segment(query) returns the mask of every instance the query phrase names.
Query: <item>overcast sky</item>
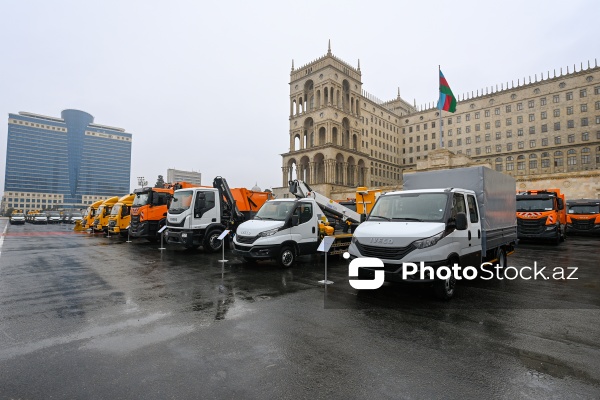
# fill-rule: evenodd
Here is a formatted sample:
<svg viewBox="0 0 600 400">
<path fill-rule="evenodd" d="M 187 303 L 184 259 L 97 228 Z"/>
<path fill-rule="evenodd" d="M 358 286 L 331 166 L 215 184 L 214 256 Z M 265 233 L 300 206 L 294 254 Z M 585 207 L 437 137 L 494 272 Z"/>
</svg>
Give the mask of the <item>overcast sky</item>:
<svg viewBox="0 0 600 400">
<path fill-rule="evenodd" d="M 75 0 L 4 1 L 0 5 L 0 42 L 3 55 L 0 65 L 0 113 L 5 117 L 0 125 L 0 190 L 4 189 L 4 176 L 8 114 L 26 111 L 60 118 L 62 109 L 79 109 L 94 115 L 96 123 L 120 127 L 133 134 L 131 185 L 137 187 L 137 176 L 144 176 L 152 184 L 170 168 L 200 171 L 205 185 L 219 174 L 227 179 L 231 187 L 277 187 L 282 184 L 281 154 L 289 151 L 289 81 L 292 58 L 297 68 L 326 54 L 329 39 L 333 54 L 355 67 L 360 58 L 363 89 L 382 100 L 395 99 L 399 87 L 403 99 L 418 105 L 437 102 L 439 63 L 454 93 L 460 94 L 555 70 L 577 67 L 600 56 L 600 2 L 596 0 L 547 1 L 325 1 L 181 1 Z"/>
</svg>

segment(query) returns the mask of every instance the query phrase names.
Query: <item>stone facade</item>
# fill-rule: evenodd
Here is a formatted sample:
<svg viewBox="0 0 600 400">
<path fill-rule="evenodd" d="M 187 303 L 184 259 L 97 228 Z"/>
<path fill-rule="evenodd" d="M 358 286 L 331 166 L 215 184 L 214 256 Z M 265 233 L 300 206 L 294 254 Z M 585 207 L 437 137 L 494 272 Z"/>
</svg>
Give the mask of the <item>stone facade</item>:
<svg viewBox="0 0 600 400">
<path fill-rule="evenodd" d="M 557 186 L 573 197 L 600 197 L 598 186 L 600 167 L 600 69 L 596 64 L 576 67 L 535 76 L 460 96 L 455 113 L 442 112 L 441 119 L 435 103 L 418 109 L 399 97 L 386 103 L 363 91 L 360 64 L 355 68 L 334 56 L 329 48 L 326 55 L 297 69 L 292 66 L 290 77 L 290 149 L 283 155 L 282 188 L 274 188 L 274 194 L 286 196 L 288 181 L 296 178 L 306 181 L 316 190 L 331 198 L 346 198 L 345 193 L 353 193 L 356 186 L 387 188 L 401 188 L 402 172 L 420 170 L 438 157 L 440 163 L 486 164 L 497 170 L 511 175 L 528 188 Z M 458 156 L 450 158 L 443 152 L 435 152 L 442 147 Z M 562 186 L 570 181 L 570 189 Z"/>
</svg>

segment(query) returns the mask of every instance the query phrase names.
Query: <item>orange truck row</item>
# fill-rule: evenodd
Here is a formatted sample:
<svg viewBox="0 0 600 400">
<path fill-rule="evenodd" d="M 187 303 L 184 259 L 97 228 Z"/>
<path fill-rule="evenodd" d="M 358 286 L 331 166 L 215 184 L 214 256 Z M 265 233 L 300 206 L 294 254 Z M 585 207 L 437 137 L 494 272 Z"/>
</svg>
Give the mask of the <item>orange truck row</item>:
<svg viewBox="0 0 600 400">
<path fill-rule="evenodd" d="M 566 200 L 564 195 L 558 188 L 517 192 L 517 230 L 519 239 L 547 239 L 557 244 L 565 240 L 567 233 L 574 234 L 600 234 L 600 199 L 590 199 Z"/>
</svg>

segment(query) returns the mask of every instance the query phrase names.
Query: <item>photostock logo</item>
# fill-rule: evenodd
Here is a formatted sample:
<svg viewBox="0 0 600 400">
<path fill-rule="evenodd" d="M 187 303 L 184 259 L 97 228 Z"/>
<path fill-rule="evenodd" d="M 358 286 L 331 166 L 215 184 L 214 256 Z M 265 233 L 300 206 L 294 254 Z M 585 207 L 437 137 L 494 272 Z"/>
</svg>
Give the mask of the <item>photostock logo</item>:
<svg viewBox="0 0 600 400">
<path fill-rule="evenodd" d="M 356 289 L 378 289 L 384 284 L 385 275 L 383 270 L 384 264 L 382 260 L 378 258 L 370 258 L 366 257 L 364 258 L 357 258 L 351 261 L 349 265 L 349 277 L 358 277 L 359 273 L 359 268 L 378 268 L 372 272 L 374 272 L 374 278 L 371 280 L 350 279 L 349 282 L 352 287 Z M 346 259 L 350 258 L 350 253 L 346 252 L 342 255 Z"/>
</svg>

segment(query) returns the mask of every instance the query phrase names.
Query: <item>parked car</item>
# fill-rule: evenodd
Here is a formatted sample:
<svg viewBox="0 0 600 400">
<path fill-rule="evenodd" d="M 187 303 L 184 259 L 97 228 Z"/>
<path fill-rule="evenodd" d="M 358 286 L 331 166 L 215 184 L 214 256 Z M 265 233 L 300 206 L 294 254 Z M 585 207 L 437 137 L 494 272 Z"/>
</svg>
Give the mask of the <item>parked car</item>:
<svg viewBox="0 0 600 400">
<path fill-rule="evenodd" d="M 68 220 L 68 222 L 75 225 L 76 221 L 82 221 L 82 213 L 80 212 L 73 212 L 69 215 Z"/>
<path fill-rule="evenodd" d="M 21 224 L 25 224 L 25 215 L 22 213 L 13 213 L 10 218 L 10 224 L 12 225 Z"/>
<path fill-rule="evenodd" d="M 61 217 L 59 212 L 55 211 L 51 211 L 46 214 L 47 216 L 47 222 L 50 223 L 60 223 L 61 221 Z"/>
<path fill-rule="evenodd" d="M 37 213 L 32 216 L 32 223 L 37 224 L 48 224 L 48 217 L 43 213 Z"/>
</svg>

